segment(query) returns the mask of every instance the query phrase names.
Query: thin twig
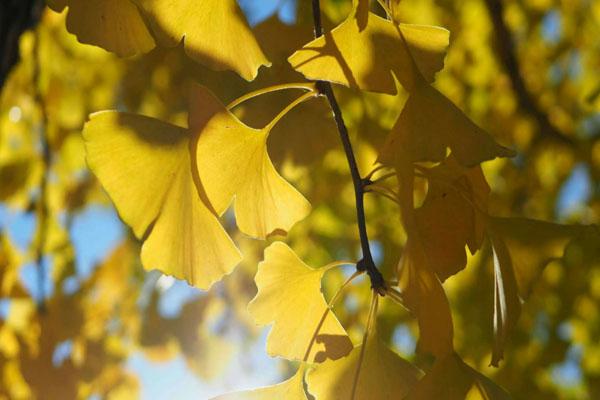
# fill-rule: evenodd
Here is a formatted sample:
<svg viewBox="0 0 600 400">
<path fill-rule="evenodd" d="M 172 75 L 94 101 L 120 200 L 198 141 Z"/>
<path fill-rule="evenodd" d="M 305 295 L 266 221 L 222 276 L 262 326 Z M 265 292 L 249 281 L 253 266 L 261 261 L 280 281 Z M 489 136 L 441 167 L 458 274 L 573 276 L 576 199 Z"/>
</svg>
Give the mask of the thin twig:
<svg viewBox="0 0 600 400">
<path fill-rule="evenodd" d="M 503 19 L 504 11 L 504 7 L 501 0 L 484 0 L 492 22 L 496 37 L 496 46 L 500 60 L 509 77 L 520 108 L 524 110 L 532 116 L 537 122 L 539 127 L 540 137 L 545 137 L 575 148 L 576 144 L 572 138 L 560 132 L 557 128 L 553 126 L 548 117 L 539 107 L 527 88 L 524 80 L 520 72 L 519 64 L 514 50 L 515 44 L 511 34 Z"/>
<path fill-rule="evenodd" d="M 364 193 L 365 185 L 370 181 L 361 179 L 360 175 L 346 125 L 344 121 L 342 113 L 330 83 L 323 81 L 318 81 L 316 85 L 320 93 L 325 96 L 333 113 L 335 121 L 344 149 L 349 167 L 351 172 L 355 195 L 358 228 L 362 252 L 362 259 L 357 262 L 357 270 L 362 271 L 366 271 L 371 281 L 372 288 L 382 295 L 385 293 L 385 282 L 381 274 L 375 264 L 371 252 L 367 233 L 364 208 Z M 312 0 L 312 6 L 314 26 L 314 33 L 315 39 L 323 35 L 319 0 Z"/>
</svg>

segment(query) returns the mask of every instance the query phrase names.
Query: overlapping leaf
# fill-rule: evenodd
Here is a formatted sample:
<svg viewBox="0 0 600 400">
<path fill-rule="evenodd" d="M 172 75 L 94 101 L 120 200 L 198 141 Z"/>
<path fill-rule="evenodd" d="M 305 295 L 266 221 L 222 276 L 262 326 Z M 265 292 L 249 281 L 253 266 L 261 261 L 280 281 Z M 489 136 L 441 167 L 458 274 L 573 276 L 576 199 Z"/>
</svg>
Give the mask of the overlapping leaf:
<svg viewBox="0 0 600 400">
<path fill-rule="evenodd" d="M 295 69 L 311 80 L 324 80 L 364 90 L 394 94 L 397 90 L 394 75 L 406 89 L 410 92 L 419 78 L 413 68 L 412 56 L 422 76 L 429 82 L 433 81 L 435 73 L 442 69 L 445 53 L 449 40 L 449 31 L 439 27 L 403 24 L 398 27 L 391 22 L 371 13 L 365 18 L 364 8 L 355 9 L 347 20 L 331 31 L 310 42 L 287 59 Z M 408 45 L 408 50 L 398 30 L 400 29 Z M 357 6 L 362 6 L 360 1 Z"/>
<path fill-rule="evenodd" d="M 192 162 L 189 151 L 191 137 L 187 130 L 151 118 L 130 114 L 107 111 L 94 114 L 84 128 L 84 134 L 88 164 L 99 179 L 115 204 L 121 217 L 133 230 L 137 237 L 144 240 L 142 248 L 142 263 L 147 269 L 155 268 L 202 288 L 207 288 L 214 282 L 231 271 L 240 259 L 239 253 L 216 217 L 207 207 L 200 196 L 192 175 Z"/>
<path fill-rule="evenodd" d="M 314 269 L 303 263 L 289 247 L 282 242 L 275 242 L 265 250 L 265 259 L 259 265 L 255 280 L 258 288 L 258 293 L 248 306 L 249 311 L 259 325 L 274 324 L 267 339 L 267 353 L 272 356 L 281 356 L 288 359 L 321 362 L 327 359 L 337 359 L 347 354 L 351 350 L 352 345 L 344 329 L 328 306 L 321 291 L 321 279 L 328 268 Z"/>
<path fill-rule="evenodd" d="M 481 247 L 484 238 L 486 222 L 487 201 L 490 189 L 482 172 L 481 167 L 465 168 L 459 165 L 453 157 L 449 157 L 442 163 L 431 169 L 427 170 L 428 183 L 428 191 L 427 196 L 422 206 L 415 210 L 416 225 L 422 242 L 433 270 L 442 281 L 453 275 L 465 267 L 467 261 L 465 248 L 467 245 L 473 255 Z"/>
<path fill-rule="evenodd" d="M 252 80 L 256 75 L 260 66 L 269 64 L 247 23 L 235 0 L 204 0 L 200 2 L 192 0 L 134 0 L 143 9 L 157 39 L 163 45 L 173 47 L 183 41 L 186 53 L 194 60 L 215 70 L 233 70 L 247 80 Z"/>
<path fill-rule="evenodd" d="M 514 155 L 513 151 L 500 145 L 486 132 L 470 120 L 464 113 L 442 94 L 434 88 L 428 85 L 419 85 L 410 95 L 380 154 L 379 160 L 384 164 L 393 165 L 397 164 L 400 157 L 409 157 L 412 162 L 427 161 L 442 161 L 446 156 L 446 151 L 448 147 L 460 165 L 467 167 L 473 167 L 484 161 L 493 159 L 497 157 L 509 157 Z"/>
<path fill-rule="evenodd" d="M 406 400 L 455 400 L 474 399 L 497 400 L 509 400 L 510 396 L 505 390 L 494 383 L 489 379 L 476 371 L 463 362 L 454 352 L 446 357 L 436 361 L 431 371 L 422 378 L 414 387 L 406 398 Z"/>
<path fill-rule="evenodd" d="M 199 135 L 195 152 L 198 173 L 201 184 L 215 210 L 220 214 L 227 208 L 235 195 L 235 212 L 237 224 L 241 231 L 253 237 L 264 238 L 270 234 L 287 232 L 298 221 L 306 217 L 310 210 L 310 205 L 304 197 L 277 173 L 267 153 L 267 139 L 271 129 L 270 125 L 260 130 L 251 128 L 242 123 L 231 113 L 205 88 L 197 87 L 194 91 L 190 116 L 190 128 Z"/>
<path fill-rule="evenodd" d="M 344 358 L 337 360 L 331 360 L 317 366 L 307 374 L 307 383 L 309 392 L 318 399 L 326 400 L 330 399 L 347 400 L 359 399 L 382 400 L 402 398 L 417 381 L 420 375 L 420 371 L 391 350 L 380 340 L 375 330 L 368 335 L 364 350 L 361 345 L 357 346 Z"/>
<path fill-rule="evenodd" d="M 404 305 L 414 314 L 418 321 L 420 333 L 418 347 L 419 351 L 432 354 L 438 357 L 445 356 L 453 351 L 453 326 L 450 308 L 443 286 L 433 271 L 431 267 L 423 246 L 419 243 L 417 238 L 409 238 L 404 249 L 398 268 L 398 286 L 402 295 Z"/>
<path fill-rule="evenodd" d="M 198 2 L 186 0 L 52 0 L 48 3 L 55 11 L 61 11 L 68 6 L 67 27 L 70 32 L 76 35 L 80 42 L 99 46 L 120 56 L 130 56 L 151 51 L 155 46 L 155 38 L 162 46 L 175 47 L 183 40 L 186 53 L 194 60 L 215 70 L 233 70 L 248 81 L 254 79 L 261 65 L 270 65 L 256 40 L 235 0 L 214 0 Z"/>
<path fill-rule="evenodd" d="M 68 31 L 75 34 L 80 42 L 99 46 L 120 56 L 130 56 L 141 53 L 146 53 L 155 47 L 155 43 L 143 20 L 136 5 L 131 0 L 66 0 L 62 1 L 53 1 L 48 4 L 56 11 L 61 11 L 68 5 L 67 26 Z"/>
</svg>

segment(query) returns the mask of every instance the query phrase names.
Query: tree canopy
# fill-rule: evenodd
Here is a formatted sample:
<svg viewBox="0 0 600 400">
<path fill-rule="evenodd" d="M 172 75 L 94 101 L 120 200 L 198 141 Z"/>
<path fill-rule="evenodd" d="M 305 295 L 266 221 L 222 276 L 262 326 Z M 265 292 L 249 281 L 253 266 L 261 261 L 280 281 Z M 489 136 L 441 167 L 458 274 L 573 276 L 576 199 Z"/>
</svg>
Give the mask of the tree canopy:
<svg viewBox="0 0 600 400">
<path fill-rule="evenodd" d="M 600 52 L 600 3 L 583 1 L 447 0 L 48 0 L 2 5 L 0 99 L 0 399 L 166 398 L 265 399 L 592 399 L 600 397 Z M 186 387 L 175 368 L 201 385 Z M 153 383 L 148 371 L 161 365 L 164 372 Z"/>
</svg>

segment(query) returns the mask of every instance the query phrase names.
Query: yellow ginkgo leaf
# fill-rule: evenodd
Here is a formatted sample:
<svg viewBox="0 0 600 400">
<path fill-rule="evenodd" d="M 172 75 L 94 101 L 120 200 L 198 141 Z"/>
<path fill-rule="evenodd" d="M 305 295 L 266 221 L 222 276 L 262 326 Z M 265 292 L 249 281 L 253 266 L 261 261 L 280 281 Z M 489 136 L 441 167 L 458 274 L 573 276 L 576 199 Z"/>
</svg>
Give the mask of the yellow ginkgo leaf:
<svg viewBox="0 0 600 400">
<path fill-rule="evenodd" d="M 510 332 L 516 324 L 521 312 L 521 302 L 519 298 L 516 278 L 511 257 L 507 247 L 502 238 L 490 232 L 490 240 L 492 244 L 495 282 L 494 297 L 494 314 L 493 318 L 494 338 L 492 353 L 491 365 L 497 367 L 503 358 L 505 343 Z"/>
<path fill-rule="evenodd" d="M 415 210 L 416 224 L 422 244 L 425 248 L 431 266 L 442 282 L 452 275 L 456 274 L 466 266 L 467 258 L 465 248 L 467 244 L 473 255 L 481 246 L 485 233 L 486 219 L 484 214 L 487 210 L 487 201 L 490 190 L 480 166 L 469 168 L 462 167 L 456 162 L 455 158 L 451 156 L 435 167 L 427 170 L 428 186 L 427 196 L 421 207 Z"/>
<path fill-rule="evenodd" d="M 425 353 L 430 353 L 438 357 L 447 355 L 453 351 L 453 325 L 449 303 L 442 285 L 430 266 L 427 256 L 423 247 L 417 239 L 409 237 L 404 249 L 398 268 L 398 286 L 402 295 L 403 304 L 417 317 L 420 332 L 418 350 Z"/>
<path fill-rule="evenodd" d="M 317 400 L 326 400 L 330 399 L 343 400 L 365 399 L 376 400 L 401 399 L 417 381 L 420 375 L 420 371 L 386 346 L 379 338 L 376 331 L 371 331 L 368 336 L 364 350 L 361 345 L 355 347 L 345 358 L 337 360 L 330 360 L 317 366 L 307 374 L 307 384 L 309 393 L 315 396 Z"/>
<path fill-rule="evenodd" d="M 409 54 L 396 25 L 372 13 L 368 14 L 368 23 L 364 29 L 360 28 L 361 23 L 355 10 L 348 19 L 331 31 L 305 45 L 288 59 L 293 68 L 312 80 L 324 80 L 364 90 L 393 94 L 397 92 L 394 75 L 406 89 L 410 91 L 418 78 L 413 70 L 412 56 L 422 76 L 429 82 L 433 81 L 435 73 L 443 68 L 445 52 L 449 42 L 449 33 L 446 29 L 430 26 L 401 24 L 400 29 L 410 49 Z"/>
<path fill-rule="evenodd" d="M 196 61 L 215 70 L 233 70 L 248 81 L 256 77 L 258 69 L 261 65 L 270 65 L 253 35 L 244 17 L 235 0 L 135 0 L 144 11 L 159 42 L 166 46 L 172 47 L 177 45 L 183 40 L 186 54 Z"/>
<path fill-rule="evenodd" d="M 497 385 L 488 378 L 473 369 L 466 364 L 454 353 L 436 361 L 431 371 L 424 376 L 414 387 L 405 399 L 412 400 L 509 400 L 510 396 L 504 389 Z"/>
<path fill-rule="evenodd" d="M 68 12 L 66 24 L 68 31 L 74 34 L 81 43 L 96 45 L 101 47 L 120 56 L 129 56 L 147 52 L 155 47 L 155 43 L 142 18 L 136 5 L 129 0 L 66 0 L 61 2 L 57 0 L 50 5 L 58 12 L 68 5 Z"/>
<path fill-rule="evenodd" d="M 273 233 L 286 233 L 298 221 L 306 217 L 310 210 L 310 203 L 292 186 L 277 173 L 267 153 L 267 140 L 271 125 L 259 130 L 246 126 L 230 112 L 205 88 L 197 87 L 193 95 L 190 120 L 190 127 L 192 131 L 199 134 L 195 155 L 198 173 L 202 186 L 216 212 L 220 214 L 227 208 L 235 195 L 235 212 L 237 225 L 241 231 L 253 237 L 264 238 Z"/>
<path fill-rule="evenodd" d="M 300 260 L 294 252 L 284 242 L 275 242 L 265 250 L 265 259 L 259 265 L 255 280 L 258 290 L 256 297 L 250 302 L 248 309 L 258 325 L 274 324 L 267 338 L 267 353 L 272 356 L 281 356 L 288 359 L 312 362 L 321 362 L 327 359 L 337 359 L 346 355 L 352 348 L 351 342 L 344 329 L 328 306 L 321 291 L 321 279 L 328 268 L 313 269 Z"/>
<path fill-rule="evenodd" d="M 252 390 L 230 393 L 213 398 L 212 400 L 296 400 L 304 400 L 308 399 L 304 390 L 303 380 L 305 368 L 301 366 L 293 376 L 287 380 L 281 383 Z"/>
<path fill-rule="evenodd" d="M 109 111 L 93 114 L 83 130 L 88 165 L 97 176 L 116 206 L 120 216 L 133 230 L 137 237 L 145 240 L 142 249 L 142 263 L 146 269 L 158 269 L 165 273 L 187 281 L 196 286 L 205 289 L 231 271 L 240 259 L 239 253 L 216 217 L 207 207 L 200 196 L 192 175 L 192 161 L 190 157 L 190 135 L 187 130 L 150 118 L 131 114 Z"/>
<path fill-rule="evenodd" d="M 582 225 L 562 225 L 543 221 L 524 218 L 505 218 L 495 217 L 490 219 L 490 229 L 505 242 L 512 259 L 520 297 L 525 300 L 529 295 L 534 282 L 540 275 L 547 263 L 553 259 L 561 258 L 568 243 L 590 228 Z"/>
<path fill-rule="evenodd" d="M 354 5 L 352 6 L 356 8 L 356 21 L 358 26 L 361 31 L 367 26 L 370 4 L 370 0 L 353 0 Z"/>
<path fill-rule="evenodd" d="M 396 123 L 392 129 L 380 154 L 379 161 L 389 165 L 395 165 L 400 158 L 408 156 L 412 162 L 427 161 L 442 161 L 446 156 L 446 149 L 449 147 L 457 161 L 463 166 L 472 167 L 484 161 L 493 159 L 497 157 L 509 157 L 514 155 L 513 151 L 500 145 L 485 131 L 472 122 L 463 112 L 441 93 L 429 85 L 421 85 L 411 93 Z"/>
</svg>

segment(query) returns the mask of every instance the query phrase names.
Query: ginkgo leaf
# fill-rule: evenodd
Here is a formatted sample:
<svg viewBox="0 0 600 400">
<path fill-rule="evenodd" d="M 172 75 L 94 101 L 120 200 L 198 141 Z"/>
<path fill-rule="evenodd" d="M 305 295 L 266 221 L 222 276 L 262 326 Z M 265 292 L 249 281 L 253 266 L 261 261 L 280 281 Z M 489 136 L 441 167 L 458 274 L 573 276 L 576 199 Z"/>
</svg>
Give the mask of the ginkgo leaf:
<svg viewBox="0 0 600 400">
<path fill-rule="evenodd" d="M 136 5 L 129 0 L 66 0 L 62 2 L 56 2 L 52 4 L 54 9 L 59 11 L 68 5 L 68 12 L 66 24 L 68 31 L 76 35 L 78 40 L 82 43 L 96 45 L 101 47 L 120 56 L 129 56 L 147 52 L 155 47 L 155 43 L 142 18 Z"/>
<path fill-rule="evenodd" d="M 374 400 L 401 399 L 417 381 L 421 372 L 415 367 L 386 346 L 379 338 L 376 331 L 372 331 L 367 338 L 363 354 L 362 344 L 357 346 L 344 358 L 337 360 L 330 360 L 318 365 L 307 374 L 307 380 L 308 391 L 318 400 L 326 400 L 330 399 L 343 400 L 365 399 Z"/>
<path fill-rule="evenodd" d="M 409 238 L 404 249 L 398 268 L 398 285 L 404 305 L 414 314 L 417 319 L 420 331 L 418 346 L 420 352 L 430 353 L 438 357 L 445 356 L 453 351 L 453 323 L 449 303 L 442 285 L 432 270 L 423 247 L 416 238 Z"/>
<path fill-rule="evenodd" d="M 230 393 L 213 398 L 212 400 L 298 400 L 307 400 L 307 397 L 304 388 L 303 380 L 305 369 L 302 365 L 293 376 L 287 380 L 281 383 L 252 390 Z"/>
<path fill-rule="evenodd" d="M 473 255 L 481 246 L 485 233 L 486 219 L 483 213 L 487 211 L 487 201 L 490 190 L 480 166 L 469 168 L 462 167 L 456 161 L 454 157 L 448 157 L 444 162 L 433 168 L 427 170 L 428 184 L 427 196 L 421 206 L 415 210 L 416 223 L 421 241 L 426 251 L 430 264 L 442 282 L 465 267 L 467 260 L 465 248 L 467 245 Z"/>
<path fill-rule="evenodd" d="M 265 259 L 259 265 L 255 280 L 258 290 L 256 297 L 250 302 L 248 309 L 258 325 L 274 324 L 267 338 L 267 353 L 272 356 L 281 356 L 288 359 L 312 362 L 321 362 L 327 359 L 337 359 L 346 355 L 352 348 L 352 344 L 344 329 L 328 306 L 321 291 L 321 279 L 328 268 L 313 269 L 301 261 L 293 251 L 284 242 L 275 242 L 265 250 Z"/>
<path fill-rule="evenodd" d="M 239 253 L 217 219 L 201 199 L 192 176 L 192 161 L 190 157 L 190 135 L 187 130 L 150 118 L 131 114 L 108 111 L 93 114 L 83 129 L 88 164 L 102 184 L 115 204 L 120 216 L 133 230 L 137 237 L 145 240 L 142 249 L 142 263 L 146 269 L 158 269 L 165 273 L 187 281 L 194 285 L 205 289 L 231 271 L 240 259 Z"/>
<path fill-rule="evenodd" d="M 254 129 L 244 124 L 230 112 L 205 88 L 197 87 L 193 94 L 190 122 L 191 131 L 199 134 L 195 155 L 198 173 L 202 186 L 215 210 L 220 214 L 227 208 L 235 195 L 235 212 L 237 225 L 241 231 L 253 237 L 264 238 L 273 233 L 283 233 L 289 231 L 294 224 L 307 216 L 310 211 L 310 204 L 299 192 L 277 173 L 267 153 L 267 140 L 271 128 L 268 124 L 264 129 Z"/>
<path fill-rule="evenodd" d="M 505 218 L 495 217 L 490 219 L 490 227 L 497 236 L 501 237 L 506 244 L 514 264 L 514 271 L 518 286 L 519 294 L 522 299 L 529 297 L 533 284 L 537 279 L 548 262 L 562 257 L 566 246 L 572 240 L 580 235 L 588 227 L 580 225 L 563 225 L 537 220 L 522 218 Z"/>
<path fill-rule="evenodd" d="M 453 353 L 445 357 L 436 361 L 431 371 L 424 376 L 413 388 L 405 400 L 480 400 L 509 400 L 510 396 L 504 389 L 497 385 L 488 378 L 473 369 L 463 362 L 457 354 Z"/>
<path fill-rule="evenodd" d="M 505 343 L 510 332 L 516 324 L 521 311 L 521 302 L 519 298 L 517 283 L 510 254 L 502 238 L 491 232 L 489 236 L 491 241 L 493 251 L 494 273 L 494 314 L 493 318 L 494 336 L 491 365 L 498 366 L 503 357 Z"/>
<path fill-rule="evenodd" d="M 512 157 L 515 153 L 511 150 L 500 145 L 485 131 L 472 122 L 464 113 L 442 94 L 434 88 L 428 85 L 421 85 L 410 95 L 400 115 L 388 137 L 379 157 L 379 161 L 388 165 L 395 165 L 400 157 L 408 156 L 412 162 L 427 161 L 442 161 L 446 156 L 446 148 L 450 148 L 455 158 L 462 166 L 473 167 L 484 161 L 493 159 L 497 157 Z"/>
<path fill-rule="evenodd" d="M 292 67 L 311 80 L 324 80 L 364 90 L 393 94 L 397 92 L 394 75 L 409 92 L 415 84 L 417 78 L 413 69 L 412 56 L 422 75 L 428 82 L 432 82 L 436 72 L 443 68 L 445 52 L 449 42 L 449 32 L 445 29 L 432 26 L 401 24 L 400 29 L 409 47 L 408 52 L 395 24 L 372 13 L 368 14 L 368 23 L 364 29 L 359 28 L 362 23 L 355 9 L 348 19 L 331 31 L 305 45 L 288 59 Z"/>
<path fill-rule="evenodd" d="M 145 12 L 155 35 L 160 43 L 166 46 L 173 47 L 183 41 L 186 54 L 194 60 L 215 70 L 230 70 L 234 71 L 247 80 L 254 80 L 261 65 L 270 65 L 256 40 L 235 0 L 205 0 L 201 1 L 189 0 L 135 0 Z"/>
<path fill-rule="evenodd" d="M 356 20 L 358 28 L 362 31 L 367 26 L 369 14 L 370 0 L 353 0 L 354 6 L 356 9 Z"/>
</svg>

